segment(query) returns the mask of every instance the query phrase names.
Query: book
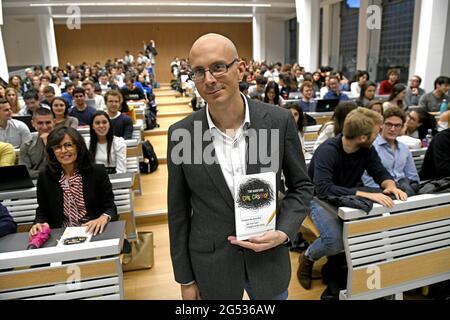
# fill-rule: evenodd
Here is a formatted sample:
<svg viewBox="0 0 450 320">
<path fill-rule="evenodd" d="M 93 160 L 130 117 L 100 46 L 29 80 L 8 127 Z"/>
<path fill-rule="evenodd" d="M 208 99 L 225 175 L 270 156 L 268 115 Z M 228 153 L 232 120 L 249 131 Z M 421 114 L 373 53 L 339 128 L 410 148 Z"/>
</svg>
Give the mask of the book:
<svg viewBox="0 0 450 320">
<path fill-rule="evenodd" d="M 92 236 L 93 235 L 86 232 L 87 227 L 67 227 L 62 235 L 60 241 L 59 239 L 57 247 L 62 246 L 75 244 L 86 243 L 90 242 Z"/>
<path fill-rule="evenodd" d="M 252 175 L 239 176 L 234 179 L 235 205 L 235 214 L 236 234 L 237 240 L 246 240 L 252 237 L 261 235 L 268 231 L 275 231 L 276 223 L 276 200 L 277 196 L 276 185 L 276 176 L 274 172 L 268 172 Z"/>
</svg>

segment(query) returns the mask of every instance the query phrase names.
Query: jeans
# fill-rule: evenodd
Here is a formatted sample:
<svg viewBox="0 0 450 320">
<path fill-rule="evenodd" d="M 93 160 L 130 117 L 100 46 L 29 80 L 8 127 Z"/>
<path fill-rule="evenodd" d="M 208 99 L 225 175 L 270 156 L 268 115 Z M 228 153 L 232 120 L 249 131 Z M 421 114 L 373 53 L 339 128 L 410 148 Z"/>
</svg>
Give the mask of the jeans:
<svg viewBox="0 0 450 320">
<path fill-rule="evenodd" d="M 246 279 L 245 289 L 251 301 L 252 300 L 256 300 L 256 299 L 253 293 L 253 290 L 250 283 L 248 279 Z M 279 294 L 273 297 L 271 300 L 287 300 L 288 298 L 288 289 L 286 289 L 286 290 Z"/>
<path fill-rule="evenodd" d="M 312 261 L 316 261 L 325 256 L 333 256 L 344 250 L 342 237 L 343 229 L 343 223 L 336 213 L 332 213 L 326 210 L 313 200 L 310 205 L 311 213 L 311 217 L 315 225 L 320 232 L 320 237 L 313 242 L 308 248 L 305 254 L 308 259 Z"/>
</svg>

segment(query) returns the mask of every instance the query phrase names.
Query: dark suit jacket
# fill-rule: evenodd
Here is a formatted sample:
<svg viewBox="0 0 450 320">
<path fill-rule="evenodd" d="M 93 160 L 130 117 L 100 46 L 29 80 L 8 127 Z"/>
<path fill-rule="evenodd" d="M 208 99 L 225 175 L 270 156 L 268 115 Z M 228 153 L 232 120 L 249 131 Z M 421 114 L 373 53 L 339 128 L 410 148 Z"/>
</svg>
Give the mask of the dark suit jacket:
<svg viewBox="0 0 450 320">
<path fill-rule="evenodd" d="M 90 170 L 82 172 L 83 189 L 83 193 L 88 219 L 92 220 L 97 218 L 104 213 L 110 215 L 112 221 L 117 220 L 117 209 L 114 202 L 114 195 L 112 191 L 112 186 L 104 166 L 95 164 Z M 63 191 L 59 183 L 59 174 L 57 179 L 47 169 L 40 172 L 37 183 L 37 193 L 38 207 L 36 210 L 36 217 L 34 223 L 42 223 L 47 222 L 51 228 L 58 228 L 62 226 L 64 213 L 63 208 Z"/>
<path fill-rule="evenodd" d="M 171 137 L 174 130 L 184 128 L 194 137 L 194 121 L 202 124 L 202 134 L 209 131 L 206 114 L 206 107 L 169 127 L 168 157 L 168 219 L 172 262 L 176 281 L 185 284 L 195 280 L 198 285 L 203 299 L 242 299 L 246 273 L 257 299 L 270 299 L 288 288 L 291 276 L 290 260 L 288 248 L 282 245 L 259 253 L 230 244 L 226 237 L 236 234 L 235 227 L 234 201 L 218 163 L 210 165 L 206 164 L 202 158 L 202 164 L 186 164 L 176 165 L 171 156 L 172 150 L 181 142 L 192 148 L 192 156 L 202 154 L 206 147 L 212 143 L 210 135 L 205 141 L 194 144 L 194 138 L 189 141 L 172 142 Z M 288 190 L 284 199 L 277 204 L 277 212 L 276 229 L 285 232 L 290 239 L 294 239 L 304 218 L 307 214 L 309 203 L 312 197 L 313 187 L 307 174 L 306 167 L 294 119 L 288 110 L 249 100 L 250 125 L 249 129 L 279 129 L 279 166 L 276 170 L 277 191 L 280 190 L 281 169 L 283 170 Z M 264 167 L 259 158 L 256 164 L 251 164 L 247 160 L 247 174 L 261 173 Z M 257 147 L 249 143 L 248 148 L 253 154 Z M 272 142 L 268 138 L 268 151 Z"/>
</svg>

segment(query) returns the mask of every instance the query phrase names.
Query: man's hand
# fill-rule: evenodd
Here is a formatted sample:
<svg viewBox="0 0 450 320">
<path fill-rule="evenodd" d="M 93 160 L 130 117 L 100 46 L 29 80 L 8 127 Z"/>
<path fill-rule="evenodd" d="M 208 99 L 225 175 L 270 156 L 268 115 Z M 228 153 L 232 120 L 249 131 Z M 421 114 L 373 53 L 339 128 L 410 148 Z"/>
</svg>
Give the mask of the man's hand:
<svg viewBox="0 0 450 320">
<path fill-rule="evenodd" d="M 105 215 L 101 215 L 100 217 L 94 220 L 89 221 L 81 226 L 87 226 L 86 232 L 88 233 L 92 233 L 93 236 L 97 235 L 98 233 L 101 234 L 109 220 Z"/>
<path fill-rule="evenodd" d="M 228 239 L 231 244 L 240 246 L 244 248 L 250 249 L 256 252 L 260 252 L 265 251 L 278 246 L 283 243 L 288 239 L 287 235 L 281 231 L 277 230 L 275 231 L 271 231 L 267 232 L 260 236 L 251 238 L 246 241 L 236 240 L 236 236 L 229 236 Z"/>
<path fill-rule="evenodd" d="M 181 285 L 181 291 L 182 299 L 185 300 L 201 300 L 200 291 L 199 293 L 198 285 L 195 283 L 188 285 Z"/>
<path fill-rule="evenodd" d="M 370 200 L 374 202 L 378 203 L 386 207 L 391 208 L 393 207 L 394 203 L 392 199 L 384 194 L 380 193 L 373 193 L 357 191 L 356 195 Z"/>
<path fill-rule="evenodd" d="M 383 191 L 384 194 L 391 194 L 395 196 L 397 200 L 406 201 L 408 197 L 406 193 L 399 189 L 395 187 L 390 187 L 392 188 L 385 188 Z"/>
<path fill-rule="evenodd" d="M 419 92 L 418 88 L 413 88 L 411 89 L 412 95 L 413 95 L 417 96 L 419 93 Z"/>
</svg>

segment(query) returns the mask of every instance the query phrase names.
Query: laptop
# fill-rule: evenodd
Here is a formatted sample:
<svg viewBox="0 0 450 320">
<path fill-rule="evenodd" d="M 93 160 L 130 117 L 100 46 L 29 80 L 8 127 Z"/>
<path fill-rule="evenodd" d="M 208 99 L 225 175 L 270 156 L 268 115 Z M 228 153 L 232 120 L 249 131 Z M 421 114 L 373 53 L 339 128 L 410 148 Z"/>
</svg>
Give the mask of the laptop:
<svg viewBox="0 0 450 320">
<path fill-rule="evenodd" d="M 25 115 L 21 116 L 13 116 L 12 118 L 16 120 L 18 120 L 26 124 L 31 132 L 36 132 L 36 130 L 33 126 L 31 120 L 32 120 L 32 116 L 30 115 Z"/>
<path fill-rule="evenodd" d="M 288 100 L 298 100 L 302 98 L 302 96 L 300 92 L 290 92 L 288 98 Z"/>
<path fill-rule="evenodd" d="M 317 101 L 316 112 L 333 112 L 339 103 L 341 101 L 338 99 L 320 99 L 318 100 Z"/>
<path fill-rule="evenodd" d="M 25 165 L 18 165 L 16 166 L 10 166 L 0 167 L 0 191 L 3 191 L 19 189 L 31 188 L 35 186 L 33 183 L 28 171 Z"/>
</svg>

